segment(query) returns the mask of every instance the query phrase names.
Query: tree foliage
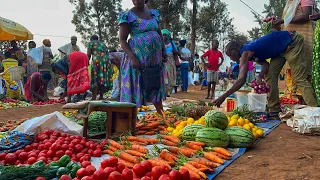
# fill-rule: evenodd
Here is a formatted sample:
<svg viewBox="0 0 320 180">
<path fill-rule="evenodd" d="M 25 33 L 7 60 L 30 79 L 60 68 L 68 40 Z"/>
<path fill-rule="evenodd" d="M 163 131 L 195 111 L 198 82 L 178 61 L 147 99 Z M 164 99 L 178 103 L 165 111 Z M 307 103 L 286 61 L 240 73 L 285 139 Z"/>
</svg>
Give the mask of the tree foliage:
<svg viewBox="0 0 320 180">
<path fill-rule="evenodd" d="M 10 41 L 0 41 L 0 52 L 6 52 L 10 46 Z M 16 41 L 19 48 L 26 51 L 28 47 L 26 46 L 28 45 L 27 41 Z"/>
<path fill-rule="evenodd" d="M 232 30 L 228 33 L 228 39 L 231 41 L 236 41 L 241 44 L 241 45 L 246 43 L 247 41 L 248 43 L 248 37 L 243 33 Z"/>
<path fill-rule="evenodd" d="M 211 43 L 213 39 L 218 39 L 225 34 L 228 30 L 233 28 L 232 24 L 232 20 L 229 15 L 228 8 L 227 10 L 227 5 L 219 0 L 212 0 L 208 5 L 201 8 L 201 10 L 199 14 L 199 20 L 197 21 L 199 25 L 199 38 L 202 42 L 203 40 L 204 45 L 209 46 Z"/>
<path fill-rule="evenodd" d="M 252 28 L 252 29 L 248 31 L 249 37 L 252 41 L 253 40 L 257 39 L 263 35 L 261 28 L 257 27 L 256 27 Z"/>
<path fill-rule="evenodd" d="M 178 37 L 178 33 L 182 31 L 184 23 L 184 21 L 181 15 L 182 15 L 186 12 L 187 6 L 187 0 L 149 0 L 147 6 L 151 9 L 158 9 L 160 12 L 162 20 L 161 24 L 161 28 L 166 28 L 173 32 L 172 33 L 173 39 L 177 39 Z"/>
<path fill-rule="evenodd" d="M 115 49 L 119 47 L 118 29 L 117 20 L 118 16 L 121 11 L 121 0 L 86 0 L 88 1 L 82 0 L 68 0 L 76 8 L 73 12 L 73 17 L 72 22 L 76 28 L 75 30 L 81 35 L 82 39 L 82 43 L 86 46 L 90 40 L 90 36 L 96 34 L 99 36 L 100 40 L 104 42 L 109 49 Z"/>
</svg>

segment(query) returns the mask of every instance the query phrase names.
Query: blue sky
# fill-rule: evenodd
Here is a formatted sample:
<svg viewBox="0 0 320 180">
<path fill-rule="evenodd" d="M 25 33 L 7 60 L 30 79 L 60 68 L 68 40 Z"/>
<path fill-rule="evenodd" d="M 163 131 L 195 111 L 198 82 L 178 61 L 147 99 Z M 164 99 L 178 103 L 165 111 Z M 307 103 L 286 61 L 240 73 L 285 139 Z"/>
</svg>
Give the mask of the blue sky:
<svg viewBox="0 0 320 180">
<path fill-rule="evenodd" d="M 59 47 L 70 42 L 69 37 L 78 34 L 74 31 L 75 27 L 71 22 L 72 16 L 72 6 L 68 0 L 0 0 L 0 16 L 13 20 L 23 25 L 35 34 L 34 39 L 37 45 L 41 45 L 43 39 L 49 38 L 52 43 L 52 49 L 55 53 Z M 226 3 L 227 3 L 230 14 L 234 19 L 234 24 L 238 31 L 245 33 L 253 27 L 257 26 L 257 24 L 253 22 L 254 18 L 250 10 L 238 0 L 221 0 Z M 269 0 L 242 0 L 245 2 L 258 12 L 260 13 L 263 9 L 263 4 Z M 133 6 L 131 0 L 123 0 L 123 8 L 130 8 Z M 85 51 L 85 47 L 79 42 L 80 47 L 82 51 Z M 51 37 L 45 35 L 63 36 L 65 37 Z"/>
</svg>

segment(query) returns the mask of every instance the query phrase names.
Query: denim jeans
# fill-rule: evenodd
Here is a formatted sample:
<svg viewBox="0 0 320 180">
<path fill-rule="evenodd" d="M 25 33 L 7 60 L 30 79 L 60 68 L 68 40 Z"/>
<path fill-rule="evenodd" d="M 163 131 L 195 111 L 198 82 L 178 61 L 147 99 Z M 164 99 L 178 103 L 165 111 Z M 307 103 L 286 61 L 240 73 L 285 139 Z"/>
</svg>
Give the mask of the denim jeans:
<svg viewBox="0 0 320 180">
<path fill-rule="evenodd" d="M 187 91 L 188 87 L 188 73 L 189 63 L 181 63 L 180 66 L 181 74 L 182 84 L 182 88 L 181 86 L 182 91 Z"/>
</svg>

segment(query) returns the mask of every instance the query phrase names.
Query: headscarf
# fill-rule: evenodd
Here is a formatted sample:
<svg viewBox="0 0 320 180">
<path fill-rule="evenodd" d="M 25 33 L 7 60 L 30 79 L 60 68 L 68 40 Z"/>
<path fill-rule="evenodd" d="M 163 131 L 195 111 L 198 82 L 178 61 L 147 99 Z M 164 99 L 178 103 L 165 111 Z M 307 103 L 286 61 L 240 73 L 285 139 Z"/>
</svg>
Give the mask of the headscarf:
<svg viewBox="0 0 320 180">
<path fill-rule="evenodd" d="M 187 42 L 186 40 L 180 40 L 179 43 L 181 46 L 185 46 Z"/>
<path fill-rule="evenodd" d="M 43 45 L 46 46 L 52 42 L 48 39 L 44 39 L 43 41 Z"/>
<path fill-rule="evenodd" d="M 162 29 L 161 32 L 163 35 L 165 34 L 171 38 L 171 32 L 167 29 Z"/>
</svg>

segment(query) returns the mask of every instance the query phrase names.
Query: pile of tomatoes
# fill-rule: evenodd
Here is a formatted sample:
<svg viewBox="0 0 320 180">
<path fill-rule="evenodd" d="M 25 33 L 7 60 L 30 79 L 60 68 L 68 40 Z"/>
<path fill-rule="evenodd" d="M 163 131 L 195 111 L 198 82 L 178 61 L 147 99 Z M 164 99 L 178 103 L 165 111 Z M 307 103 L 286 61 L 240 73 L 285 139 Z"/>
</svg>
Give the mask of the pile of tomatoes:
<svg viewBox="0 0 320 180">
<path fill-rule="evenodd" d="M 170 171 L 166 166 L 157 166 L 153 167 L 150 161 L 146 160 L 141 163 L 135 165 L 132 170 L 125 167 L 125 165 L 118 161 L 117 157 L 111 157 L 111 158 L 104 160 L 100 163 L 100 167 L 97 171 L 94 166 L 93 167 L 89 161 L 85 161 L 81 164 L 82 168 L 77 171 L 75 180 L 152 180 L 190 180 L 190 176 L 188 171 L 184 169 L 179 170 L 181 171 L 174 170 Z"/>
<path fill-rule="evenodd" d="M 38 101 L 31 103 L 34 105 L 38 105 L 39 106 L 44 105 L 59 104 L 64 103 L 65 102 L 64 98 L 62 98 L 57 100 L 51 99 L 47 101 L 41 102 L 42 101 Z"/>
<path fill-rule="evenodd" d="M 292 105 L 290 104 L 294 105 L 299 104 L 299 100 L 298 99 L 283 97 L 280 98 L 280 103 L 283 105 L 287 104 Z"/>
<path fill-rule="evenodd" d="M 9 164 L 13 165 L 32 164 L 42 159 L 47 164 L 53 161 L 58 161 L 60 157 L 64 155 L 68 155 L 72 161 L 76 162 L 91 161 L 91 156 L 96 157 L 101 157 L 103 147 L 106 143 L 105 141 L 99 144 L 96 144 L 92 141 L 88 141 L 84 138 L 80 136 L 73 136 L 65 133 L 61 133 L 57 131 L 50 130 L 46 130 L 42 133 L 37 134 L 33 143 L 29 145 L 25 146 L 25 148 L 17 151 L 13 153 L 0 153 L 0 164 Z"/>
<path fill-rule="evenodd" d="M 5 99 L 1 99 L 1 102 L 6 103 L 18 103 L 19 101 L 14 99 L 6 98 Z"/>
</svg>

